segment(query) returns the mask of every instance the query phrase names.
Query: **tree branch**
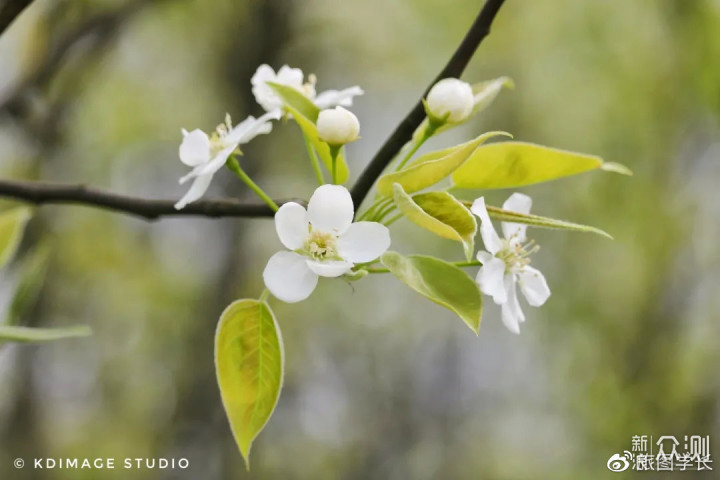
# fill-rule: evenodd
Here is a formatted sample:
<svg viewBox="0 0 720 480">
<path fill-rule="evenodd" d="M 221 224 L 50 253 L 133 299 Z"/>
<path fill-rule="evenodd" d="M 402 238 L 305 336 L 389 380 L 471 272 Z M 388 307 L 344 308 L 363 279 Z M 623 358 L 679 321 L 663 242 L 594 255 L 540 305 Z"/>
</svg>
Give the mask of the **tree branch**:
<svg viewBox="0 0 720 480">
<path fill-rule="evenodd" d="M 399 124 L 362 173 L 352 190 L 352 199 L 357 210 L 382 172 L 407 142 L 411 140 L 414 132 L 426 117 L 422 101 L 434 84 L 443 78 L 452 77 L 460 77 L 481 42 L 490 32 L 490 27 L 505 0 L 487 0 L 464 38 L 444 68 L 429 85 L 415 106 Z"/>
<path fill-rule="evenodd" d="M 0 180 L 0 196 L 16 199 L 35 204 L 78 204 L 106 209 L 141 217 L 148 220 L 154 220 L 164 216 L 244 217 L 272 217 L 275 213 L 264 203 L 247 204 L 233 199 L 203 200 L 192 203 L 179 211 L 174 208 L 176 200 L 146 199 L 116 194 L 78 184 L 77 185 L 45 182 Z M 275 200 L 279 204 L 285 203 L 289 200 Z"/>
<path fill-rule="evenodd" d="M 84 186 L 41 182 L 0 180 L 0 197 L 8 197 L 36 204 L 79 204 L 112 210 L 153 220 L 165 216 L 246 217 L 271 217 L 275 214 L 267 205 L 258 203 L 254 204 L 247 204 L 231 199 L 207 200 L 191 203 L 180 211 L 174 209 L 175 200 L 146 199 L 116 194 Z M 480 43 L 490 33 L 490 26 L 505 0 L 487 0 L 470 29 L 447 64 L 427 88 L 420 100 L 399 124 L 362 173 L 352 190 L 352 197 L 357 211 L 374 183 L 394 157 L 411 138 L 415 130 L 425 118 L 425 112 L 421 101 L 436 82 L 446 77 L 460 77 Z M 281 204 L 286 202 L 279 199 L 276 203 Z M 137 0 L 138 5 L 143 0 Z"/>
<path fill-rule="evenodd" d="M 17 17 L 21 14 L 23 10 L 31 4 L 33 0 L 6 0 L 0 8 L 0 34 L 2 34 Z"/>
</svg>

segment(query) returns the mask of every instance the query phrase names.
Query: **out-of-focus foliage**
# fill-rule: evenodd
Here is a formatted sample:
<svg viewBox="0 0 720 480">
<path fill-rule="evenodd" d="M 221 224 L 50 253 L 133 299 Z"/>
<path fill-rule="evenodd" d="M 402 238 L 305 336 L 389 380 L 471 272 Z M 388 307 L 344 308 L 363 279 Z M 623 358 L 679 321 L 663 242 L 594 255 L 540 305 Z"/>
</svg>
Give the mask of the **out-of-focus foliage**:
<svg viewBox="0 0 720 480">
<path fill-rule="evenodd" d="M 30 219 L 31 213 L 29 209 L 25 207 L 19 207 L 0 212 L 0 268 L 4 267 L 12 258 L 15 254 L 22 238 L 27 221 Z"/>
<path fill-rule="evenodd" d="M 226 423 L 214 377 L 212 352 L 215 323 L 225 304 L 260 292 L 259 273 L 276 247 L 272 221 L 176 219 L 150 223 L 78 207 L 42 207 L 21 250 L 52 236 L 53 249 L 45 287 L 25 323 L 34 327 L 89 323 L 95 336 L 39 346 L 4 345 L 0 351 L 0 478 L 94 479 L 127 477 L 125 470 L 20 472 L 11 466 L 14 457 L 187 457 L 189 470 L 133 471 L 133 478 L 329 478 L 514 478 L 608 478 L 607 458 L 630 447 L 632 435 L 714 435 L 710 445 L 717 460 L 719 375 L 720 195 L 720 6 L 716 0 L 642 0 L 629 2 L 560 0 L 555 2 L 507 2 L 464 78 L 471 82 L 508 75 L 517 88 L 502 91 L 492 106 L 464 125 L 428 141 L 428 152 L 493 129 L 511 132 L 517 140 L 591 153 L 633 169 L 634 178 L 588 173 L 557 182 L 523 188 L 541 214 L 598 226 L 616 238 L 530 228 L 529 233 L 544 247 L 535 257 L 554 294 L 543 308 L 530 311 L 520 337 L 507 333 L 492 302 L 487 302 L 478 338 L 452 315 L 386 276 L 352 285 L 321 283 L 311 300 L 291 307 L 273 303 L 286 346 L 285 388 L 275 414 L 254 447 L 253 470 L 247 474 Z M 30 92 L 25 108 L 0 115 L 0 167 L 2 176 L 85 182 L 128 194 L 180 198 L 179 128 L 212 128 L 226 111 L 238 118 L 259 112 L 248 93 L 250 76 L 259 63 L 296 65 L 317 73 L 319 89 L 359 83 L 367 93 L 356 102 L 364 138 L 348 147 L 349 158 L 368 160 L 452 52 L 479 7 L 475 1 L 352 2 L 267 0 L 263 2 L 168 2 L 148 7 L 126 20 L 113 39 L 88 56 L 82 42 L 48 83 Z M 293 125 L 278 128 L 249 146 L 241 162 L 273 196 L 307 197 L 314 187 L 301 135 Z M 446 254 L 446 258 L 464 258 L 455 241 L 413 235 L 417 227 L 407 223 L 393 239 L 393 250 Z M 42 36 L 53 39 L 89 15 L 120 4 L 114 1 L 66 2 Z M 250 198 L 250 193 L 229 179 L 212 193 Z M 485 192 L 489 204 L 500 204 L 509 192 Z M 27 38 L 10 30 L 3 42 L 28 42 Z"/>
</svg>

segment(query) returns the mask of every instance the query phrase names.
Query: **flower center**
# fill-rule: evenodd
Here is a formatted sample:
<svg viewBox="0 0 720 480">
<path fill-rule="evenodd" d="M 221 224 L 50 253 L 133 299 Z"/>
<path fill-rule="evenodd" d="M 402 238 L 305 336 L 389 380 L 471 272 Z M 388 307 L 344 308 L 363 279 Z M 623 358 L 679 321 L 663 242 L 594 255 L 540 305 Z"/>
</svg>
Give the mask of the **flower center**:
<svg viewBox="0 0 720 480">
<path fill-rule="evenodd" d="M 316 92 L 315 86 L 317 81 L 317 77 L 313 74 L 308 74 L 308 81 L 302 85 L 301 93 L 305 96 L 311 100 L 315 100 Z"/>
<path fill-rule="evenodd" d="M 226 114 L 225 118 L 225 122 L 218 125 L 215 130 L 210 136 L 210 147 L 212 156 L 213 156 L 226 147 L 224 139 L 233 128 L 230 115 Z"/>
<path fill-rule="evenodd" d="M 513 239 L 508 239 L 503 242 L 503 248 L 495 255 L 506 263 L 506 273 L 510 273 L 522 271 L 524 267 L 530 264 L 531 262 L 530 256 L 535 253 L 541 248 L 536 244 L 534 240 L 530 240 L 524 244 L 517 241 L 510 241 Z"/>
<path fill-rule="evenodd" d="M 313 231 L 305 242 L 305 249 L 309 256 L 317 260 L 323 260 L 335 258 L 337 257 L 337 241 L 336 236 L 331 233 L 317 231 Z"/>
</svg>

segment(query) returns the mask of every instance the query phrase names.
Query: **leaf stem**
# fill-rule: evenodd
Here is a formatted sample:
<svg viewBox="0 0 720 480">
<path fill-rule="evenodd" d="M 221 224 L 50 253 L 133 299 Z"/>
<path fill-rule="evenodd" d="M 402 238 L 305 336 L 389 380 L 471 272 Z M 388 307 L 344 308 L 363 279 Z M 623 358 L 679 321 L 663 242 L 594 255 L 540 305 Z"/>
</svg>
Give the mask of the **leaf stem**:
<svg viewBox="0 0 720 480">
<path fill-rule="evenodd" d="M 265 302 L 268 298 L 270 293 L 268 289 L 266 287 L 261 294 L 259 298 L 260 303 L 261 302 Z"/>
<path fill-rule="evenodd" d="M 454 266 L 463 267 L 471 267 L 480 266 L 484 265 L 480 261 L 474 260 L 475 261 L 456 262 L 452 262 Z"/>
<path fill-rule="evenodd" d="M 398 213 L 398 214 L 388 220 L 382 223 L 386 226 L 389 226 L 404 216 L 404 214 L 402 213 Z"/>
<path fill-rule="evenodd" d="M 396 172 L 402 169 L 412 157 L 425 142 L 434 134 L 437 129 L 437 125 L 430 121 L 424 131 L 423 134 L 414 144 L 403 159 L 398 165 L 395 170 Z"/>
<path fill-rule="evenodd" d="M 342 145 L 329 145 L 330 149 L 331 159 L 331 176 L 333 184 L 338 184 L 337 177 L 337 159 L 340 152 L 342 148 Z"/>
<path fill-rule="evenodd" d="M 274 212 L 277 212 L 279 208 L 277 204 L 249 177 L 240 166 L 238 161 L 233 154 L 226 162 L 226 166 L 239 178 L 258 195 L 258 197 L 264 201 Z"/>
<path fill-rule="evenodd" d="M 370 218 L 377 210 L 386 206 L 387 202 L 391 202 L 393 200 L 388 197 L 382 197 L 374 203 L 362 214 L 358 217 L 358 221 L 364 220 Z"/>
<path fill-rule="evenodd" d="M 391 203 L 385 207 L 379 212 L 377 212 L 374 216 L 373 220 L 378 222 L 382 222 L 386 216 L 394 210 L 396 209 L 395 203 Z"/>
<path fill-rule="evenodd" d="M 308 155 L 311 161 L 312 166 L 319 186 L 325 184 L 324 176 L 316 153 L 312 145 L 307 137 L 303 134 Z"/>
<path fill-rule="evenodd" d="M 385 268 L 374 268 L 370 269 L 366 269 L 369 274 L 377 274 L 390 273 L 389 269 Z"/>
</svg>

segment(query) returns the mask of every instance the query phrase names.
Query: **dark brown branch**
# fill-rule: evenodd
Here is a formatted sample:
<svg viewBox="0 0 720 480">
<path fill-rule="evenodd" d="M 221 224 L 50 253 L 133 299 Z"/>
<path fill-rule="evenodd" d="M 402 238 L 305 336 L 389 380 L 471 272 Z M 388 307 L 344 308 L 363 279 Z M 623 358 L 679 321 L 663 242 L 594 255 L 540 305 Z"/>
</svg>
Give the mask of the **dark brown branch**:
<svg viewBox="0 0 720 480">
<path fill-rule="evenodd" d="M 154 220 L 166 216 L 242 217 L 271 217 L 275 214 L 267 205 L 260 203 L 247 204 L 233 199 L 203 200 L 192 203 L 179 211 L 173 207 L 176 200 L 146 199 L 117 194 L 81 185 L 27 181 L 16 181 L 0 180 L 0 196 L 11 198 L 34 204 L 77 204 L 106 209 Z M 275 200 L 280 205 L 288 200 Z"/>
<path fill-rule="evenodd" d="M 481 42 L 490 32 L 491 25 L 505 0 L 487 0 L 471 27 L 451 58 L 443 69 L 429 85 L 415 106 L 399 124 L 362 173 L 351 191 L 354 204 L 357 210 L 382 172 L 407 142 L 411 140 L 414 132 L 424 119 L 425 115 L 422 100 L 427 94 L 430 88 L 441 79 L 449 77 L 460 77 Z"/>
<path fill-rule="evenodd" d="M 27 7 L 32 3 L 32 0 L 6 0 L 0 8 L 0 34 L 2 34 L 22 12 Z"/>
</svg>

